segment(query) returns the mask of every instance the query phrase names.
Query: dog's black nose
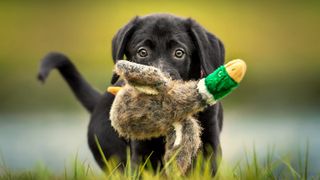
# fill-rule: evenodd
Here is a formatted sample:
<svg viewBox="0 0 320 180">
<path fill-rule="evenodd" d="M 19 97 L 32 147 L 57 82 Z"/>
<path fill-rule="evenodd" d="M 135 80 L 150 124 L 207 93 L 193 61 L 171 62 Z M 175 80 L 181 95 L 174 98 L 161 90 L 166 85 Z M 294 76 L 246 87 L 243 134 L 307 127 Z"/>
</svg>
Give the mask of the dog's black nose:
<svg viewBox="0 0 320 180">
<path fill-rule="evenodd" d="M 150 65 L 155 67 L 159 69 L 174 80 L 182 80 L 182 79 L 181 75 L 180 75 L 178 70 L 173 67 L 171 67 L 173 66 L 167 63 L 169 61 L 160 58 L 160 59 L 157 60 L 151 63 L 150 64 Z"/>
</svg>

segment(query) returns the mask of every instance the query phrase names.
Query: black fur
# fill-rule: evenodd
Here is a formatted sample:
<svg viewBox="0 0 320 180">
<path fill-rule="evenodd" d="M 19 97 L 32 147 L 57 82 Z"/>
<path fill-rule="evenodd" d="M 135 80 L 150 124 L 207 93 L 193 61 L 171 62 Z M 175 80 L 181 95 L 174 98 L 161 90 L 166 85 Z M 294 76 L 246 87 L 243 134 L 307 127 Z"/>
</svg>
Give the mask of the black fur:
<svg viewBox="0 0 320 180">
<path fill-rule="evenodd" d="M 224 64 L 224 47 L 221 41 L 212 34 L 207 31 L 192 19 L 184 19 L 172 15 L 162 14 L 156 14 L 143 17 L 136 17 L 121 29 L 118 32 L 113 39 L 112 44 L 112 54 L 114 63 L 125 56 L 128 60 L 143 64 L 155 66 L 166 72 L 174 79 L 190 80 L 191 79 L 198 79 L 203 75 L 207 75 L 212 72 L 219 66 Z M 139 141 L 130 141 L 120 138 L 111 126 L 109 118 L 109 111 L 113 101 L 114 96 L 108 93 L 101 95 L 89 86 L 88 84 L 81 76 L 70 61 L 63 54 L 53 53 L 46 56 L 42 62 L 38 76 L 40 80 L 45 81 L 51 69 L 57 68 L 68 83 L 78 99 L 91 114 L 91 118 L 88 133 L 88 140 L 89 146 L 96 160 L 102 169 L 104 164 L 95 140 L 97 138 L 104 153 L 107 159 L 114 156 L 125 164 L 127 156 L 126 150 L 128 146 L 131 151 L 131 155 L 133 163 L 139 163 L 152 152 L 151 161 L 154 166 L 162 165 L 164 152 L 164 138 L 156 138 L 151 140 Z M 221 154 L 219 138 L 222 126 L 223 112 L 221 103 L 217 103 L 216 105 L 209 107 L 203 112 L 199 113 L 200 124 L 204 129 L 201 138 L 204 145 L 203 150 L 204 155 L 208 157 L 212 154 L 207 149 L 211 149 L 216 156 Z M 217 167 L 217 160 L 214 155 L 211 160 L 212 162 L 212 173 L 215 174 Z M 182 59 L 174 56 L 175 52 L 179 48 L 183 50 L 185 54 Z M 141 48 L 145 49 L 148 55 L 145 57 L 141 57 L 136 53 Z M 122 82 L 118 80 L 118 76 L 114 74 L 111 83 L 119 86 Z"/>
</svg>

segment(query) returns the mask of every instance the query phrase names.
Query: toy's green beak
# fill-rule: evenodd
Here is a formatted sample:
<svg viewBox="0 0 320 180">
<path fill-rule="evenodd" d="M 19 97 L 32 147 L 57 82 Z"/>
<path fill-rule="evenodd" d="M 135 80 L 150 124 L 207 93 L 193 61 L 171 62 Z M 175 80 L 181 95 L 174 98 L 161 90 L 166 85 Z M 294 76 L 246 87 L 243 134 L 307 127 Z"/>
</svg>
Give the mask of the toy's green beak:
<svg viewBox="0 0 320 180">
<path fill-rule="evenodd" d="M 239 84 L 243 78 L 246 72 L 246 66 L 245 62 L 239 59 L 231 61 L 230 62 L 218 68 L 212 73 L 203 79 L 199 81 L 198 85 L 198 89 L 201 94 L 208 100 L 208 104 L 213 104 L 216 102 L 215 101 L 219 100 L 227 95 L 235 89 Z"/>
</svg>

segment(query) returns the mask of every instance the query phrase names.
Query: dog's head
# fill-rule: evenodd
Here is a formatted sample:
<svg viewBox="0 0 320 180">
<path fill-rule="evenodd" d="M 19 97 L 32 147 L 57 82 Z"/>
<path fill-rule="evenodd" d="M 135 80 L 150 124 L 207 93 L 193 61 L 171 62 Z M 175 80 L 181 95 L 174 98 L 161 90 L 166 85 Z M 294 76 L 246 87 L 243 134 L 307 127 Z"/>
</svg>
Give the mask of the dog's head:
<svg viewBox="0 0 320 180">
<path fill-rule="evenodd" d="M 198 79 L 204 75 L 208 75 L 221 65 L 224 65 L 224 47 L 221 41 L 212 34 L 208 32 L 192 19 L 186 19 L 166 14 L 156 14 L 142 17 L 136 17 L 123 27 L 118 32 L 113 39 L 112 44 L 112 53 L 115 64 L 117 60 L 124 59 L 124 55 L 129 60 L 141 64 L 154 66 L 169 74 L 174 79 L 184 79 L 182 80 Z M 119 77 L 114 73 L 111 83 L 115 83 Z"/>
</svg>

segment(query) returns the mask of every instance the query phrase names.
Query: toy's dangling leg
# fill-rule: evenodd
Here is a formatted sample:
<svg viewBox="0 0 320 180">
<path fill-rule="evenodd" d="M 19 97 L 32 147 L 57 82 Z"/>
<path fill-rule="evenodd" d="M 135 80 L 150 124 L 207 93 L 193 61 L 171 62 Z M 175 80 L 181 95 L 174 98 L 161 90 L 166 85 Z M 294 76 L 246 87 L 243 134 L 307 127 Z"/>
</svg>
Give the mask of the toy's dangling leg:
<svg viewBox="0 0 320 180">
<path fill-rule="evenodd" d="M 169 173 L 174 167 L 178 167 L 182 175 L 185 175 L 188 171 L 190 169 L 193 157 L 195 157 L 201 145 L 201 141 L 200 136 L 201 132 L 201 128 L 197 122 L 197 120 L 191 117 L 181 122 L 174 123 L 174 127 L 171 129 L 166 138 L 166 151 L 164 159 L 166 163 L 170 163 L 169 164 L 165 172 Z"/>
</svg>

